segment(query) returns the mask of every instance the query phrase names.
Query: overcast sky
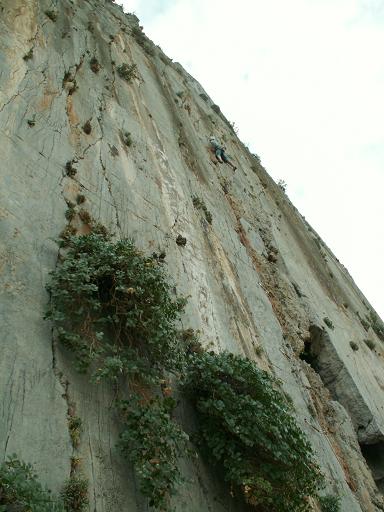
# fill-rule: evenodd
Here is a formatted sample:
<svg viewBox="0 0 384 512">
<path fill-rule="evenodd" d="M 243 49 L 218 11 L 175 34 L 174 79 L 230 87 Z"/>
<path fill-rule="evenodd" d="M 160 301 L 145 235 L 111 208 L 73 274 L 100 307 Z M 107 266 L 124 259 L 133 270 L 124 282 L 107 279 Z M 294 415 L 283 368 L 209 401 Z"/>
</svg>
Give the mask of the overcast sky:
<svg viewBox="0 0 384 512">
<path fill-rule="evenodd" d="M 282 179 L 287 182 L 287 193 L 294 204 L 347 268 L 356 282 L 378 313 L 384 318 L 384 6 L 384 0 L 214 0 L 124 0 L 124 9 L 138 16 L 148 36 L 174 60 L 180 62 L 201 84 L 230 121 L 236 122 L 241 140 L 260 156 L 264 166 L 275 180 Z"/>
</svg>

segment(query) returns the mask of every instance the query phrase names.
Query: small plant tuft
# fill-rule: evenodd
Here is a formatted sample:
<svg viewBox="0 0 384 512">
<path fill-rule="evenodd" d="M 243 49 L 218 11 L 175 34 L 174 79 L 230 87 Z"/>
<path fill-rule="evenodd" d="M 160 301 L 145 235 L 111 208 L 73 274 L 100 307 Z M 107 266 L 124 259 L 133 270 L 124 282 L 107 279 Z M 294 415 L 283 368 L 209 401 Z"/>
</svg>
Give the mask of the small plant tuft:
<svg viewBox="0 0 384 512">
<path fill-rule="evenodd" d="M 152 56 L 155 54 L 154 50 L 153 45 L 139 26 L 134 26 L 131 31 L 131 35 L 133 36 L 135 40 L 144 50 L 147 54 Z"/>
<path fill-rule="evenodd" d="M 358 351 L 359 349 L 359 347 L 357 343 L 353 341 L 350 341 L 350 345 L 353 351 Z"/>
<path fill-rule="evenodd" d="M 203 211 L 206 219 L 209 224 L 213 224 L 212 223 L 213 218 L 211 213 L 207 208 L 203 199 L 197 195 L 192 197 L 193 206 L 197 209 Z"/>
<path fill-rule="evenodd" d="M 281 190 L 285 193 L 286 192 L 287 184 L 284 180 L 280 179 L 279 179 L 277 183 L 277 184 Z"/>
<path fill-rule="evenodd" d="M 81 512 L 85 509 L 89 502 L 88 497 L 88 481 L 81 476 L 77 475 L 72 475 L 67 481 L 63 489 L 62 488 L 61 496 L 64 503 L 65 509 L 68 512 Z"/>
<path fill-rule="evenodd" d="M 73 447 L 77 449 L 80 443 L 80 437 L 82 429 L 82 419 L 76 416 L 69 416 L 68 419 L 68 427 Z"/>
<path fill-rule="evenodd" d="M 66 174 L 68 177 L 72 177 L 76 175 L 77 173 L 77 169 L 73 166 L 74 162 L 73 161 L 69 161 L 65 163 Z"/>
<path fill-rule="evenodd" d="M 134 79 L 139 79 L 138 73 L 137 70 L 137 65 L 134 63 L 129 65 L 129 64 L 124 63 L 117 67 L 117 72 L 119 76 L 127 82 L 130 83 Z"/>
<path fill-rule="evenodd" d="M 65 215 L 66 219 L 70 222 L 75 217 L 76 213 L 76 211 L 74 207 L 73 206 L 69 206 L 65 213 Z"/>
<path fill-rule="evenodd" d="M 360 321 L 362 325 L 366 332 L 367 330 L 367 333 L 370 327 L 370 323 L 366 320 L 365 319 L 360 317 Z"/>
<path fill-rule="evenodd" d="M 185 246 L 187 242 L 187 239 L 181 235 L 179 234 L 176 239 L 176 244 L 180 246 Z"/>
<path fill-rule="evenodd" d="M 93 57 L 90 61 L 90 69 L 96 74 L 100 71 L 101 67 L 101 66 L 97 58 L 95 57 Z"/>
<path fill-rule="evenodd" d="M 370 324 L 372 328 L 381 341 L 384 341 L 384 324 L 380 318 L 378 316 L 372 309 L 369 314 L 369 316 Z"/>
<path fill-rule="evenodd" d="M 339 512 L 340 510 L 340 498 L 336 496 L 332 495 L 328 495 L 320 497 L 319 498 L 319 503 L 321 508 L 321 512 Z"/>
<path fill-rule="evenodd" d="M 334 325 L 332 321 L 327 317 L 324 317 L 323 320 L 326 325 L 331 329 L 334 330 Z"/>
<path fill-rule="evenodd" d="M 23 60 L 26 61 L 31 60 L 33 57 L 33 48 L 31 48 L 28 53 L 23 56 Z"/>
<path fill-rule="evenodd" d="M 86 199 L 85 195 L 81 194 L 78 194 L 76 200 L 77 204 L 79 205 L 84 203 Z"/>
<path fill-rule="evenodd" d="M 81 464 L 82 460 L 80 457 L 72 456 L 71 459 L 71 471 L 74 472 L 78 470 L 78 469 Z"/>
<path fill-rule="evenodd" d="M 121 135 L 124 144 L 128 147 L 131 147 L 133 143 L 132 139 L 131 134 L 130 132 L 124 132 L 122 136 Z"/>
<path fill-rule="evenodd" d="M 370 339 L 364 339 L 364 343 L 368 346 L 369 349 L 373 351 L 374 350 L 376 346 L 375 342 Z"/>
<path fill-rule="evenodd" d="M 92 130 L 91 120 L 87 120 L 85 124 L 83 125 L 83 129 L 84 133 L 88 135 L 91 134 Z"/>
<path fill-rule="evenodd" d="M 52 10 L 47 10 L 46 9 L 45 14 L 51 21 L 56 22 L 58 17 L 58 15 L 56 11 Z"/>
</svg>

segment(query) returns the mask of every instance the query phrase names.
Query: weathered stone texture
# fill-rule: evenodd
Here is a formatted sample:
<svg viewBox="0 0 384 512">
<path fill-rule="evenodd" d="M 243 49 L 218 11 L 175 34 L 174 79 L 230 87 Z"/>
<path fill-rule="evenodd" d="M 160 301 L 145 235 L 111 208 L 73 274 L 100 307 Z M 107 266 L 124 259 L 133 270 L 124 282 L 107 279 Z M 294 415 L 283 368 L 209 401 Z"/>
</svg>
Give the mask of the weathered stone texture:
<svg viewBox="0 0 384 512">
<path fill-rule="evenodd" d="M 58 2 L 56 23 L 43 13 L 53 5 L 46 0 L 0 0 L 0 281 L 1 285 L 0 432 L 1 457 L 15 452 L 24 460 L 35 463 L 43 482 L 57 492 L 68 475 L 72 451 L 67 424 L 68 408 L 74 407 L 84 424 L 80 447 L 84 470 L 90 481 L 90 512 L 147 511 L 131 469 L 117 453 L 118 422 L 110 408 L 112 395 L 108 387 L 95 389 L 72 369 L 70 358 L 54 342 L 49 325 L 42 320 L 48 299 L 45 287 L 49 273 L 56 265 L 59 250 L 54 241 L 66 224 L 65 213 L 68 201 L 75 202 L 78 194 L 85 195 L 84 207 L 118 236 L 130 236 L 147 252 L 165 251 L 168 268 L 179 292 L 190 296 L 184 327 L 200 328 L 203 341 L 218 350 L 226 349 L 246 355 L 277 374 L 294 401 L 299 421 L 314 446 L 327 478 L 327 491 L 342 497 L 342 510 L 350 512 L 384 510 L 381 497 L 359 447 L 384 443 L 384 380 L 382 343 L 370 327 L 367 334 L 359 319 L 369 313 L 369 306 L 347 272 L 238 138 L 202 87 L 178 64 L 174 63 L 149 41 L 143 49 L 130 33 L 138 18 L 124 14 L 118 6 L 99 0 L 62 0 Z M 241 509 L 202 462 L 182 464 L 189 481 L 175 502 L 177 511 L 233 511 Z M 206 145 L 210 134 L 224 141 L 238 168 L 234 175 L 228 166 L 216 164 Z M 138 76 L 128 83 L 119 76 L 116 69 L 123 63 L 136 64 Z M 192 204 L 192 195 L 201 196 L 214 219 L 211 226 Z M 317 360 L 317 373 L 299 357 L 307 340 Z M 377 483 L 383 478 L 383 467 L 371 461 Z M 377 344 L 371 351 L 363 340 L 369 337 Z M 178 234 L 186 238 L 186 246 L 176 245 Z M 66 174 L 67 161 L 76 171 L 71 177 Z M 91 69 L 91 58 L 96 57 L 100 69 Z M 333 330 L 323 322 L 326 317 L 333 321 Z M 350 340 L 358 344 L 358 351 L 351 350 Z M 88 228 L 77 220 L 80 233 Z M 128 131 L 133 144 L 124 144 Z M 89 120 L 90 134 L 82 129 Z"/>
</svg>

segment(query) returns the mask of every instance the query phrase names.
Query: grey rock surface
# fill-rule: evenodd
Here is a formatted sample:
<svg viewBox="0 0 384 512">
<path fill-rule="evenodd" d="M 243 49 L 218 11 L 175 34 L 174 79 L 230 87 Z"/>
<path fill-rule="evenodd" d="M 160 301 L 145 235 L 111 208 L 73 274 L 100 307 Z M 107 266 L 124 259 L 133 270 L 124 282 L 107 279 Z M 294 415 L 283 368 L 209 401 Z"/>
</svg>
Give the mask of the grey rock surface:
<svg viewBox="0 0 384 512">
<path fill-rule="evenodd" d="M 0 291 L 1 295 L 0 422 L 1 458 L 13 453 L 34 464 L 43 482 L 58 492 L 70 471 L 71 446 L 67 416 L 74 413 L 84 421 L 79 450 L 90 486 L 89 511 L 106 512 L 146 511 L 149 507 L 139 493 L 132 469 L 120 456 L 116 447 L 119 432 L 118 421 L 111 410 L 112 392 L 106 385 L 96 389 L 74 371 L 70 358 L 56 343 L 49 324 L 43 320 L 48 300 L 45 288 L 49 273 L 57 263 L 58 247 L 54 241 L 66 225 L 67 201 L 75 202 L 78 194 L 85 195 L 84 208 L 119 237 L 131 236 L 145 252 L 165 251 L 168 268 L 179 293 L 191 296 L 183 323 L 201 331 L 204 343 L 250 357 L 281 379 L 296 408 L 298 421 L 312 442 L 327 480 L 326 492 L 341 496 L 342 511 L 355 512 L 384 510 L 381 492 L 384 462 L 369 455 L 369 445 L 382 451 L 384 427 L 384 380 L 383 345 L 371 327 L 366 331 L 358 317 L 365 318 L 372 309 L 345 269 L 240 140 L 204 89 L 148 39 L 143 48 L 130 33 L 139 21 L 111 2 L 98 0 L 0 0 Z M 176 511 L 242 511 L 209 467 L 199 460 L 182 464 L 187 481 L 175 503 Z M 211 134 L 224 141 L 238 171 L 214 161 L 207 144 Z M 122 63 L 136 64 L 138 77 L 126 83 L 116 71 Z M 201 196 L 213 216 L 212 225 L 191 204 L 193 195 Z M 310 365 L 299 357 L 305 345 L 316 362 Z M 87 233 L 87 227 L 78 217 L 74 221 L 79 233 Z M 55 23 L 44 13 L 53 6 L 58 13 Z M 185 247 L 175 244 L 178 234 L 187 239 Z M 372 351 L 363 340 L 369 338 L 376 344 Z M 72 162 L 73 174 L 68 176 L 66 162 Z M 189 412 L 183 409 L 179 413 L 189 422 Z M 324 317 L 332 320 L 333 330 L 324 323 Z M 98 67 L 91 70 L 92 58 L 97 58 Z M 82 129 L 89 120 L 90 134 Z M 127 132 L 133 144 L 125 144 Z M 350 340 L 359 346 L 352 351 Z"/>
</svg>

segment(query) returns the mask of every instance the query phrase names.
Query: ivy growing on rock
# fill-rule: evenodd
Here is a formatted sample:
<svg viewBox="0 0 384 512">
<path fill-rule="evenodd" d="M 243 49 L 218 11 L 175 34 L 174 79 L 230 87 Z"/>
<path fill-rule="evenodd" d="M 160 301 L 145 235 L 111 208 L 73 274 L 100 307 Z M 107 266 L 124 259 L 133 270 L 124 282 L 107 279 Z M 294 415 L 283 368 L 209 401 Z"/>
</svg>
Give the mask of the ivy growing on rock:
<svg viewBox="0 0 384 512">
<path fill-rule="evenodd" d="M 292 417 L 292 407 L 278 387 L 277 382 L 267 373 L 261 370 L 250 360 L 228 353 L 215 354 L 211 352 L 191 355 L 190 368 L 184 383 L 184 388 L 194 405 L 198 413 L 200 427 L 198 441 L 207 458 L 214 462 L 225 478 L 248 502 L 259 510 L 286 512 L 309 510 L 307 497 L 316 493 L 322 479 L 310 445 Z"/>
</svg>

